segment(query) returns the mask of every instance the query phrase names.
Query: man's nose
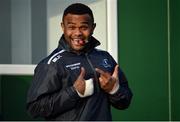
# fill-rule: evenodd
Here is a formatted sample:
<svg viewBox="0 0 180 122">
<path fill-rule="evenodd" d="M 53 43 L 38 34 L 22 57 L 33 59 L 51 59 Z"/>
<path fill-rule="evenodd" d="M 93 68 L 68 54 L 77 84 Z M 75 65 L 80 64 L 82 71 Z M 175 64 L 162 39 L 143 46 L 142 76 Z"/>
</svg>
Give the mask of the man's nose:
<svg viewBox="0 0 180 122">
<path fill-rule="evenodd" d="M 80 28 L 76 28 L 74 33 L 77 35 L 82 35 L 82 32 Z"/>
</svg>

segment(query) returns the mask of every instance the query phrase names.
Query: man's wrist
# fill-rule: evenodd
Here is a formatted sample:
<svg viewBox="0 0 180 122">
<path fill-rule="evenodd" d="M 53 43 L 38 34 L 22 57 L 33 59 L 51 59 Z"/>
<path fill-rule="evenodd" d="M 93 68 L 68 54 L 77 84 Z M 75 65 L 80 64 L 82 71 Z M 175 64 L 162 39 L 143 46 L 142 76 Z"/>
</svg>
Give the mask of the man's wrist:
<svg viewBox="0 0 180 122">
<path fill-rule="evenodd" d="M 118 90 L 120 86 L 119 87 L 119 82 L 117 80 L 116 83 L 115 82 L 113 89 L 108 93 L 112 95 L 116 93 Z"/>
<path fill-rule="evenodd" d="M 84 94 L 82 94 L 79 92 L 78 91 L 77 89 L 76 91 L 77 93 L 81 98 L 89 96 L 93 94 L 94 92 L 94 88 L 93 79 L 91 78 L 87 80 L 85 80 L 85 89 Z"/>
</svg>

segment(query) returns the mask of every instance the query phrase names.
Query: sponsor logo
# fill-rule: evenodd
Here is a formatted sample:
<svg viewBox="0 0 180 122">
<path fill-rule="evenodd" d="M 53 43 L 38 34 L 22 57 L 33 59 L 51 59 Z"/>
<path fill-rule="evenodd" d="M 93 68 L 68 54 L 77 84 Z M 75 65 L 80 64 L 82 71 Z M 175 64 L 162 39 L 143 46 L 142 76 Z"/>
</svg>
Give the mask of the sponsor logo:
<svg viewBox="0 0 180 122">
<path fill-rule="evenodd" d="M 51 62 L 55 62 L 63 56 L 61 56 L 59 55 L 65 51 L 66 50 L 62 50 L 56 53 L 49 59 L 47 64 L 50 64 Z"/>
<path fill-rule="evenodd" d="M 52 62 L 55 62 L 63 56 L 58 55 L 52 59 Z"/>
<path fill-rule="evenodd" d="M 102 64 L 105 68 L 112 67 L 109 62 L 108 59 L 103 59 Z"/>
<path fill-rule="evenodd" d="M 81 64 L 79 61 L 78 63 L 70 64 L 71 65 L 66 65 L 66 68 L 70 68 L 72 70 L 79 69 Z"/>
</svg>

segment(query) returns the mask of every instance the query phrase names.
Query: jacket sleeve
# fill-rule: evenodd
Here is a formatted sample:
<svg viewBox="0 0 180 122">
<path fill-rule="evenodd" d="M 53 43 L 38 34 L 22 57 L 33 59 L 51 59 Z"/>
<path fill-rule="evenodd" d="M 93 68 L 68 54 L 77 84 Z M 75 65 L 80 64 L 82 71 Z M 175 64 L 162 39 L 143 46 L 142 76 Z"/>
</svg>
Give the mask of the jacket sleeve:
<svg viewBox="0 0 180 122">
<path fill-rule="evenodd" d="M 27 101 L 27 110 L 30 115 L 34 117 L 43 117 L 47 118 L 53 116 L 57 115 L 55 114 L 60 114 L 73 108 L 76 104 L 79 98 L 80 98 L 73 87 L 74 86 L 70 86 L 65 88 L 62 87 L 61 76 L 57 73 L 57 69 L 54 67 L 50 65 L 45 64 L 41 64 L 36 68 L 32 83 L 30 88 L 28 92 Z"/>
<path fill-rule="evenodd" d="M 109 95 L 109 99 L 112 105 L 113 106 L 118 109 L 124 109 L 128 108 L 131 102 L 132 97 L 133 95 L 130 88 L 129 88 L 127 80 L 124 74 L 120 69 L 119 72 L 120 70 L 119 75 L 119 86 L 120 86 L 117 92 L 112 95 Z"/>
<path fill-rule="evenodd" d="M 131 102 L 132 97 L 133 95 L 131 90 L 128 84 L 128 82 L 125 76 L 125 75 L 121 69 L 119 68 L 118 72 L 119 71 L 118 77 L 119 75 L 119 87 L 118 91 L 115 92 L 117 93 L 111 94 L 113 95 L 109 94 L 109 98 L 110 102 L 112 105 L 113 106 L 118 109 L 124 109 L 128 108 Z M 108 54 L 112 64 L 112 66 L 114 67 L 118 64 L 116 62 L 110 54 Z M 113 68 L 112 71 L 113 73 L 114 69 L 114 68 Z"/>
</svg>

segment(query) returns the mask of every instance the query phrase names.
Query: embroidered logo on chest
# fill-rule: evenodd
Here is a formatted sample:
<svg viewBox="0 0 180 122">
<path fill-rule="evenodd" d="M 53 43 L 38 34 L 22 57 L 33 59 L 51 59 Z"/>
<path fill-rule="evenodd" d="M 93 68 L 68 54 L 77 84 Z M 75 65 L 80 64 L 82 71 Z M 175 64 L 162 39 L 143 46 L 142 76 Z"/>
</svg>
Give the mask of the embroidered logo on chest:
<svg viewBox="0 0 180 122">
<path fill-rule="evenodd" d="M 66 65 L 66 68 L 70 68 L 72 70 L 79 69 L 81 64 L 79 61 L 78 63 L 77 63 Z"/>
</svg>

